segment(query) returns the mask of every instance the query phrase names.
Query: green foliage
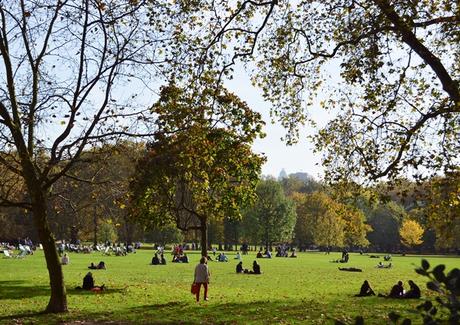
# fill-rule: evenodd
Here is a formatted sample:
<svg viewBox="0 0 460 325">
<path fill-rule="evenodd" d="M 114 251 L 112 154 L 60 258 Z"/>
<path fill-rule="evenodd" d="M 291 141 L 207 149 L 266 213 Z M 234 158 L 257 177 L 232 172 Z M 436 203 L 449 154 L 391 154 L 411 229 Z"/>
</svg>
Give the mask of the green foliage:
<svg viewBox="0 0 460 325">
<path fill-rule="evenodd" d="M 361 211 L 351 206 L 338 202 L 329 196 L 324 192 L 314 192 L 309 194 L 294 193 L 292 197 L 296 203 L 297 215 L 297 221 L 295 231 L 297 241 L 307 245 L 312 244 L 323 246 L 336 246 L 340 247 L 347 246 L 367 246 L 369 243 L 366 237 L 371 228 L 365 222 L 365 216 Z"/>
<path fill-rule="evenodd" d="M 148 144 L 146 155 L 139 161 L 131 186 L 132 192 L 132 212 L 140 220 L 158 227 L 173 224 L 182 230 L 201 229 L 204 233 L 209 219 L 220 220 L 224 218 L 241 219 L 240 209 L 254 200 L 255 196 L 254 192 L 264 158 L 252 152 L 250 145 L 255 138 L 262 135 L 261 128 L 263 123 L 259 114 L 254 112 L 235 95 L 222 88 L 217 89 L 209 88 L 197 93 L 194 89 L 182 89 L 172 84 L 162 88 L 159 101 L 151 109 L 157 116 L 158 133 L 154 141 Z"/>
<path fill-rule="evenodd" d="M 382 204 L 380 204 L 373 209 L 368 217 L 368 222 L 371 226 L 373 230 L 368 236 L 369 241 L 375 246 L 386 251 L 391 251 L 399 248 L 398 247 L 400 242 L 399 228 L 402 221 L 405 217 L 406 213 L 403 207 L 392 201 Z"/>
<path fill-rule="evenodd" d="M 446 265 L 441 264 L 437 265 L 431 271 L 428 261 L 422 260 L 421 268 L 416 269 L 417 273 L 427 277 L 430 281 L 426 284 L 428 289 L 439 294 L 434 301 L 428 300 L 424 303 L 418 306 L 417 308 L 423 319 L 424 324 L 442 324 L 447 323 L 452 324 L 456 324 L 460 323 L 460 270 L 457 268 L 452 269 L 449 273 L 445 274 Z"/>
<path fill-rule="evenodd" d="M 164 247 L 166 244 L 175 243 L 182 243 L 184 239 L 184 236 L 181 231 L 174 226 L 164 226 L 166 227 L 159 228 L 147 229 L 144 236 L 145 240 L 155 243 L 160 244 Z"/>
<path fill-rule="evenodd" d="M 455 172 L 449 173 L 444 177 L 435 178 L 430 183 L 430 187 L 425 199 L 427 200 L 428 204 L 425 211 L 428 216 L 428 224 L 436 230 L 436 246 L 440 248 L 460 248 L 460 173 L 457 169 Z"/>
<path fill-rule="evenodd" d="M 109 241 L 112 243 L 116 242 L 118 238 L 117 233 L 116 225 L 110 220 L 108 220 L 100 224 L 99 229 L 100 227 L 99 233 L 99 237 L 100 241 L 105 242 Z"/>
<path fill-rule="evenodd" d="M 244 214 L 243 224 L 243 228 L 247 233 L 247 237 L 252 239 L 252 242 L 261 243 L 269 246 L 276 242 L 287 242 L 291 240 L 296 219 L 296 213 L 293 201 L 285 196 L 280 183 L 273 179 L 266 179 L 260 181 L 256 188 L 257 198 L 253 206 L 246 210 Z"/>
</svg>

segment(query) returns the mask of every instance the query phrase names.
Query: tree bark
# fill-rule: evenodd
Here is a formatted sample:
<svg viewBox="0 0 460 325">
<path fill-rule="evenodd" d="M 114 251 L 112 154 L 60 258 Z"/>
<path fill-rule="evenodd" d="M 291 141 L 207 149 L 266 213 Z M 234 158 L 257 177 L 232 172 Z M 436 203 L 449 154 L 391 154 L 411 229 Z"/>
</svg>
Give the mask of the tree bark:
<svg viewBox="0 0 460 325">
<path fill-rule="evenodd" d="M 201 230 L 200 228 L 201 234 L 201 255 L 203 256 L 207 256 L 207 249 L 208 245 L 207 242 L 208 238 L 207 233 L 207 227 L 206 220 L 201 220 Z"/>
<path fill-rule="evenodd" d="M 94 228 L 94 236 L 93 240 L 94 248 L 95 250 L 98 244 L 98 239 L 97 234 L 98 230 L 97 219 L 96 208 L 94 208 L 93 220 Z"/>
<path fill-rule="evenodd" d="M 56 249 L 55 239 L 50 230 L 47 218 L 46 200 L 44 198 L 39 202 L 34 202 L 33 207 L 33 217 L 44 252 L 48 271 L 50 279 L 51 296 L 48 304 L 45 310 L 48 313 L 56 313 L 68 311 L 67 307 L 66 290 L 64 283 L 64 278 L 61 265 L 59 259 L 58 253 Z"/>
</svg>

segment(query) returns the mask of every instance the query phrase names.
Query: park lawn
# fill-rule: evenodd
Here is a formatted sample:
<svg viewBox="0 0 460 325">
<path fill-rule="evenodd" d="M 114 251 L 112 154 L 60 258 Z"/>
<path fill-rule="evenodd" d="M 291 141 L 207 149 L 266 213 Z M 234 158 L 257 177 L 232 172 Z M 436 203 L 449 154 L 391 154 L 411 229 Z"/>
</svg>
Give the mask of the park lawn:
<svg viewBox="0 0 460 325">
<path fill-rule="evenodd" d="M 298 253 L 298 258 L 259 259 L 263 275 L 249 275 L 235 274 L 236 263 L 233 252 L 228 254 L 230 259 L 228 263 L 209 262 L 211 281 L 209 293 L 210 300 L 196 303 L 190 292 L 194 268 L 200 257 L 198 252 L 189 253 L 191 264 L 170 264 L 171 257 L 167 255 L 168 262 L 166 266 L 149 266 L 153 250 L 140 250 L 125 257 L 104 256 L 100 253 L 84 254 L 70 253 L 70 265 L 63 266 L 68 295 L 69 313 L 54 315 L 39 314 L 46 306 L 49 293 L 47 272 L 43 255 L 40 251 L 23 259 L 0 259 L 0 324 L 25 323 L 43 324 L 88 323 L 193 324 L 197 323 L 212 324 L 226 323 L 240 324 L 330 324 L 335 319 L 350 321 L 357 315 L 364 315 L 367 324 L 386 324 L 388 311 L 397 311 L 421 324 L 420 317 L 413 312 L 420 300 L 397 300 L 374 297 L 357 298 L 353 296 L 366 278 L 377 293 L 388 293 L 393 284 L 402 279 L 408 289 L 407 280 L 412 279 L 421 287 L 423 296 L 432 295 L 425 287 L 426 280 L 414 272 L 415 267 L 420 266 L 421 256 L 393 256 L 393 269 L 375 269 L 378 260 L 352 253 L 347 267 L 358 267 L 363 269 L 363 273 L 341 272 L 337 267 L 346 265 L 329 262 L 340 257 L 340 253 Z M 93 270 L 96 285 L 106 284 L 108 291 L 99 294 L 73 289 L 81 284 L 90 262 L 97 263 L 104 259 L 108 270 Z M 430 265 L 445 264 L 448 270 L 460 266 L 460 258 L 429 256 Z M 245 268 L 250 268 L 256 254 L 252 252 L 243 258 Z"/>
</svg>

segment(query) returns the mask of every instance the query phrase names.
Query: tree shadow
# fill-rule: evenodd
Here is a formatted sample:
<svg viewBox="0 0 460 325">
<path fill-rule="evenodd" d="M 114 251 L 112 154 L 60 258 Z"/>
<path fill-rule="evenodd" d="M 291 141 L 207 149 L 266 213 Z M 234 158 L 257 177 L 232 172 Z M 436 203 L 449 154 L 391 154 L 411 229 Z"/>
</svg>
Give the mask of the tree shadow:
<svg viewBox="0 0 460 325">
<path fill-rule="evenodd" d="M 172 302 L 161 304 L 154 304 L 135 307 L 129 309 L 128 313 L 134 314 L 141 319 L 146 319 L 149 323 L 156 324 L 220 324 L 237 323 L 242 324 L 255 322 L 256 323 L 276 323 L 281 322 L 285 318 L 299 322 L 308 322 L 308 317 L 321 318 L 321 306 L 317 305 L 312 305 L 310 301 L 301 301 L 271 300 L 269 301 L 255 301 L 244 303 L 224 303 L 214 304 L 207 302 L 194 303 L 176 302 Z M 182 315 L 187 315 L 186 319 Z"/>
<path fill-rule="evenodd" d="M 11 281 L 0 281 L 0 286 L 1 290 L 0 296 L 0 300 L 12 299 L 13 300 L 17 299 L 32 298 L 39 296 L 45 296 L 50 294 L 50 290 L 49 286 L 38 285 L 32 286 L 28 285 L 24 285 L 25 281 L 19 280 L 13 280 Z"/>
<path fill-rule="evenodd" d="M 101 295 L 105 295 L 118 293 L 122 293 L 126 292 L 126 288 L 106 288 L 105 290 L 101 291 L 94 292 L 89 290 L 85 290 L 73 288 L 67 288 L 66 290 L 68 295 L 96 295 L 94 294 Z"/>
<path fill-rule="evenodd" d="M 12 280 L 10 281 L 0 281 L 0 300 L 18 300 L 26 298 L 32 298 L 40 296 L 50 296 L 50 287 L 46 285 L 24 285 L 27 281 L 19 280 Z M 100 294 L 104 295 L 109 294 L 121 293 L 125 292 L 125 288 L 108 288 L 100 292 L 94 292 L 86 290 L 79 290 L 75 288 L 71 288 L 67 287 L 66 290 L 68 295 L 89 295 Z"/>
</svg>

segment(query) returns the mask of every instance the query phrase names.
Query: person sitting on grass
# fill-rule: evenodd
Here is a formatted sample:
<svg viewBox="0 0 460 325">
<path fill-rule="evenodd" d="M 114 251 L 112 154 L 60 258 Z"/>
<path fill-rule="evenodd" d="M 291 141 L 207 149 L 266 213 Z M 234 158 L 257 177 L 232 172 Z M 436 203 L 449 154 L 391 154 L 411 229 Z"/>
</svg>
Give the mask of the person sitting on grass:
<svg viewBox="0 0 460 325">
<path fill-rule="evenodd" d="M 402 298 L 403 296 L 404 290 L 402 281 L 398 281 L 398 283 L 393 286 L 389 294 L 385 296 L 385 295 L 380 294 L 378 295 L 379 297 L 394 298 Z"/>
<path fill-rule="evenodd" d="M 97 269 L 103 269 L 105 270 L 106 268 L 105 263 L 104 261 L 100 261 L 98 265 L 97 264 Z"/>
<path fill-rule="evenodd" d="M 75 289 L 84 290 L 101 291 L 105 289 L 105 285 L 99 286 L 95 286 L 94 283 L 94 279 L 91 272 L 88 272 L 84 278 L 83 279 L 83 286 L 81 287 L 79 286 Z"/>
<path fill-rule="evenodd" d="M 222 252 L 220 253 L 219 254 L 217 260 L 220 262 L 228 262 L 228 259 L 226 255 L 224 255 L 226 254 Z"/>
<path fill-rule="evenodd" d="M 180 258 L 180 261 L 183 263 L 189 263 L 189 259 L 187 255 L 186 254 L 185 252 Z"/>
<path fill-rule="evenodd" d="M 392 259 L 392 258 L 391 254 L 387 254 L 389 255 L 385 255 L 384 258 L 385 261 L 391 261 Z"/>
<path fill-rule="evenodd" d="M 354 295 L 357 297 L 361 297 L 375 295 L 375 293 L 372 289 L 368 281 L 366 280 L 365 280 L 362 285 L 360 289 L 360 290 L 359 294 Z"/>
<path fill-rule="evenodd" d="M 68 265 L 70 262 L 69 258 L 66 252 L 61 259 L 61 264 L 64 265 Z"/>
<path fill-rule="evenodd" d="M 160 256 L 160 262 L 162 265 L 166 265 L 166 261 L 164 257 L 164 256 L 163 252 Z"/>
<path fill-rule="evenodd" d="M 152 259 L 151 264 L 152 265 L 158 265 L 160 264 L 160 260 L 158 256 L 158 253 L 155 253 Z"/>
<path fill-rule="evenodd" d="M 293 258 L 297 258 L 296 251 L 295 247 L 292 251 L 291 255 L 288 257 Z"/>
<path fill-rule="evenodd" d="M 256 256 L 256 258 L 263 258 L 263 255 L 261 250 L 260 249 Z"/>
<path fill-rule="evenodd" d="M 88 265 L 88 269 L 97 269 L 97 267 L 92 261 L 89 267 Z"/>
<path fill-rule="evenodd" d="M 272 258 L 272 256 L 271 252 L 267 249 L 266 248 L 264 255 L 264 257 L 268 258 Z"/>
<path fill-rule="evenodd" d="M 242 261 L 241 261 L 237 264 L 236 269 L 236 273 L 243 273 L 244 269 L 243 271 Z"/>
<path fill-rule="evenodd" d="M 403 298 L 408 299 L 419 299 L 421 296 L 421 292 L 419 287 L 411 280 L 408 281 L 410 288 L 410 290 L 406 292 L 403 296 Z"/>
<path fill-rule="evenodd" d="M 260 265 L 256 262 L 258 261 L 254 261 L 253 264 L 253 268 L 252 272 L 249 273 L 253 274 L 261 274 L 261 272 Z"/>
<path fill-rule="evenodd" d="M 173 263 L 177 263 L 181 262 L 180 260 L 180 256 L 178 255 L 173 255 L 172 263 L 173 261 Z"/>
<path fill-rule="evenodd" d="M 234 259 L 240 260 L 241 262 L 242 258 L 240 252 L 237 252 L 237 253 Z"/>
</svg>

